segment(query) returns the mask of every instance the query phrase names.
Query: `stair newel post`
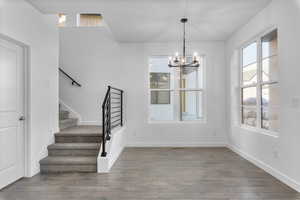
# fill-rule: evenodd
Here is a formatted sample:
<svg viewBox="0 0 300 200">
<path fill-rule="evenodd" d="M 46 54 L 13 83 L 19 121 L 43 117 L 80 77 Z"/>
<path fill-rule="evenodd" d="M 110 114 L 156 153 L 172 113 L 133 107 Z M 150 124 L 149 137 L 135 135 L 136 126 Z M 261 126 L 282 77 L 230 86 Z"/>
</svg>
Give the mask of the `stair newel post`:
<svg viewBox="0 0 300 200">
<path fill-rule="evenodd" d="M 102 108 L 102 152 L 101 156 L 104 157 L 106 156 L 105 146 L 106 140 L 106 129 L 105 122 L 106 124 L 105 119 L 105 105 L 103 105 Z"/>
<path fill-rule="evenodd" d="M 121 92 L 120 103 L 121 105 L 120 104 L 121 108 L 121 126 L 123 126 L 123 90 Z"/>
</svg>

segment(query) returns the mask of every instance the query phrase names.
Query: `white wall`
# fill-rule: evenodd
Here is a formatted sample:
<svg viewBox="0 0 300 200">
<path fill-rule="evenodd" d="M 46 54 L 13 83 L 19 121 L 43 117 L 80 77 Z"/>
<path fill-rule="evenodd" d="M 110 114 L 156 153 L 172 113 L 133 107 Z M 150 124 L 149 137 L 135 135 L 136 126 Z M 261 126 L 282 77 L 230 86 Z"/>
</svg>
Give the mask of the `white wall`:
<svg viewBox="0 0 300 200">
<path fill-rule="evenodd" d="M 207 122 L 203 123 L 176 123 L 152 124 L 148 123 L 148 57 L 158 55 L 169 55 L 181 49 L 180 43 L 161 43 L 154 44 L 132 43 L 117 43 L 107 28 L 81 28 L 83 27 L 71 28 L 66 27 L 60 29 L 60 66 L 68 72 L 84 86 L 80 88 L 72 86 L 69 80 L 60 74 L 60 98 L 69 106 L 81 115 L 83 124 L 101 124 L 101 111 L 100 104 L 103 100 L 107 85 L 111 84 L 125 90 L 125 116 L 128 136 L 128 144 L 134 146 L 159 146 L 224 145 L 225 141 L 225 68 L 224 42 L 209 42 L 197 43 L 192 46 L 190 50 L 192 52 L 196 51 L 200 54 L 206 55 L 207 67 L 206 65 L 207 92 L 205 109 L 206 107 Z"/>
<path fill-rule="evenodd" d="M 271 173 L 300 191 L 300 162 L 299 157 L 300 147 L 299 143 L 300 139 L 299 129 L 300 115 L 300 100 L 299 79 L 300 70 L 299 65 L 300 25 L 299 27 L 300 11 L 300 0 L 273 0 L 271 4 L 256 16 L 229 39 L 226 44 L 228 75 L 227 86 L 228 95 L 227 114 L 232 117 L 228 117 L 229 133 L 229 142 L 231 146 L 245 156 Z M 279 60 L 280 72 L 279 76 L 281 97 L 280 112 L 281 121 L 279 137 L 275 137 L 252 131 L 241 129 L 237 124 L 238 119 L 237 115 L 238 95 L 238 53 L 236 49 L 245 42 L 260 33 L 273 26 L 278 27 L 279 53 Z"/>
<path fill-rule="evenodd" d="M 124 66 L 123 70 L 124 78 L 122 87 L 125 89 L 126 99 L 126 122 L 128 137 L 128 146 L 188 146 L 223 145 L 225 142 L 225 88 L 225 67 L 224 42 L 203 42 L 201 43 L 193 43 L 193 45 L 188 45 L 191 52 L 197 51 L 201 55 L 206 55 L 206 106 L 205 104 L 207 123 L 148 123 L 149 104 L 148 87 L 148 59 L 150 56 L 165 55 L 169 55 L 181 50 L 180 43 L 157 43 L 153 44 L 133 43 L 120 43 L 123 56 L 123 60 Z"/>
<path fill-rule="evenodd" d="M 57 19 L 56 16 L 43 15 L 26 2 L 22 0 L 0 0 L 0 33 L 28 46 L 30 51 L 29 64 L 29 103 L 29 116 L 26 117 L 29 122 L 30 166 L 26 175 L 30 176 L 33 175 L 39 171 L 39 160 L 47 155 L 47 145 L 53 142 L 53 133 L 58 130 L 58 72 L 57 68 L 58 64 L 58 34 L 56 26 Z"/>
<path fill-rule="evenodd" d="M 123 87 L 120 83 L 120 77 L 123 75 L 120 68 L 124 67 L 121 61 L 119 44 L 115 41 L 107 27 L 65 27 L 59 29 L 60 37 L 60 54 L 59 65 L 77 81 L 83 86 L 81 87 L 72 86 L 71 81 L 61 74 L 59 77 L 59 96 L 61 100 L 81 115 L 82 124 L 101 125 L 101 105 L 108 85 L 112 85 L 116 87 Z"/>
</svg>

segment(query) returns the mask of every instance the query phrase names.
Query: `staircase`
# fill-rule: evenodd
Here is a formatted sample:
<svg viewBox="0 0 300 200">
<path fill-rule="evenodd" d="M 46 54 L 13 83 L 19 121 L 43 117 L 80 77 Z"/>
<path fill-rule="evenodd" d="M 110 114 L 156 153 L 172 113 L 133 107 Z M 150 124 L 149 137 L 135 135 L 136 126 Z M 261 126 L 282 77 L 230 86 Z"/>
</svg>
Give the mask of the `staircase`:
<svg viewBox="0 0 300 200">
<path fill-rule="evenodd" d="M 70 114 L 69 111 L 60 110 L 59 113 L 59 126 L 61 130 L 71 127 L 73 127 L 77 125 L 78 121 L 78 119 L 76 118 L 70 118 L 69 115 Z"/>
<path fill-rule="evenodd" d="M 99 126 L 77 126 L 77 119 L 69 118 L 69 111 L 60 111 L 59 115 L 60 119 L 60 132 L 55 134 L 55 143 L 48 146 L 48 157 L 44 158 L 40 162 L 41 173 L 55 173 L 78 172 L 97 172 L 97 159 L 102 139 L 102 128 Z"/>
</svg>

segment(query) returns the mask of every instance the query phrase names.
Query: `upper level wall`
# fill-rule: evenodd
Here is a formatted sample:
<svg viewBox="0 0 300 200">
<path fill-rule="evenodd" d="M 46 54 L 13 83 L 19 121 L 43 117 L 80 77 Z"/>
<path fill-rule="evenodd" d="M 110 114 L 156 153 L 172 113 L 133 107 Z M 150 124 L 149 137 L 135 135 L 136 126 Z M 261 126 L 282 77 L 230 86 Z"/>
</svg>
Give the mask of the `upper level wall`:
<svg viewBox="0 0 300 200">
<path fill-rule="evenodd" d="M 30 167 L 28 175 L 33 175 L 39 171 L 39 160 L 47 155 L 47 145 L 53 142 L 53 133 L 58 131 L 58 50 L 58 31 L 56 25 L 57 21 L 57 17 L 53 15 L 43 15 L 26 2 L 22 0 L 0 0 L 0 34 L 22 43 L 28 46 L 30 51 L 29 54 L 29 113 L 27 120 L 30 124 L 30 133 L 29 144 L 31 145 L 30 154 Z"/>
<path fill-rule="evenodd" d="M 230 38 L 226 43 L 227 63 L 227 89 L 228 95 L 227 114 L 232 117 L 228 117 L 229 133 L 229 140 L 231 145 L 272 169 L 279 172 L 288 180 L 295 183 L 300 191 L 300 174 L 298 169 L 300 168 L 300 161 L 299 157 L 300 147 L 299 143 L 300 139 L 299 131 L 300 103 L 299 76 L 300 72 L 299 63 L 300 27 L 299 23 L 300 15 L 300 0 L 273 0 L 271 4 L 262 11 Z M 239 74 L 238 48 L 243 44 L 257 35 L 269 29 L 271 27 L 278 27 L 279 65 L 280 71 L 279 75 L 281 103 L 280 104 L 280 128 L 279 137 L 275 137 L 256 132 L 251 131 L 240 128 L 238 124 L 239 117 L 238 116 L 239 103 L 238 98 Z"/>
<path fill-rule="evenodd" d="M 72 86 L 71 81 L 61 74 L 60 73 L 59 98 L 81 115 L 82 124 L 90 124 L 101 125 L 101 105 L 108 85 L 112 85 L 116 87 L 123 87 L 121 84 L 120 78 L 122 74 L 121 70 L 124 66 L 121 62 L 120 48 L 107 27 L 64 27 L 59 29 L 60 43 L 60 52 L 59 65 L 77 81 L 83 86 L 81 87 Z"/>
</svg>

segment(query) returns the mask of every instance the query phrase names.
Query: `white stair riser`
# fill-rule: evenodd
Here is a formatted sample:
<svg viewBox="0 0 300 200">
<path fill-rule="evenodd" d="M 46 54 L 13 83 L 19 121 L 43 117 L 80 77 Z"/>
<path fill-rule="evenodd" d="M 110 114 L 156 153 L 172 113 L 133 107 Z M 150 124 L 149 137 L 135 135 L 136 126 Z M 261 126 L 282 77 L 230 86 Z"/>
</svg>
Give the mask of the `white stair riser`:
<svg viewBox="0 0 300 200">
<path fill-rule="evenodd" d="M 55 138 L 55 142 L 58 143 L 100 143 L 102 138 L 100 137 L 102 136 L 57 136 L 56 134 Z"/>
<path fill-rule="evenodd" d="M 42 174 L 57 173 L 76 172 L 95 172 L 97 171 L 97 167 L 96 164 L 94 165 L 41 165 L 41 172 Z"/>
</svg>

